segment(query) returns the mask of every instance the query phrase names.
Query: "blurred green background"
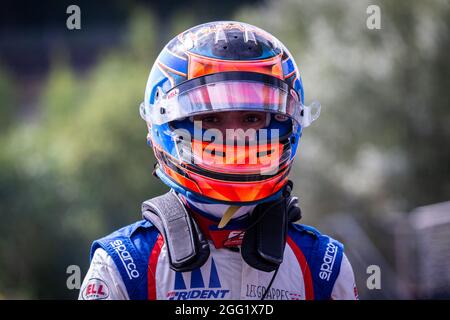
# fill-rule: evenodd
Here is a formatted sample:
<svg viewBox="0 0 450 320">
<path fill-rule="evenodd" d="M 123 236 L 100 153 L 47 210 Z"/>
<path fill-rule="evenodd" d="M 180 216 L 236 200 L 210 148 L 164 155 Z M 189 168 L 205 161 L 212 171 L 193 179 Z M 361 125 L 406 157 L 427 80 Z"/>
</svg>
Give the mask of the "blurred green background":
<svg viewBox="0 0 450 320">
<path fill-rule="evenodd" d="M 446 287 L 426 293 L 410 278 L 402 279 L 397 246 L 399 228 L 408 222 L 408 213 L 417 207 L 450 200 L 450 24 L 450 5 L 448 1 L 329 1 L 279 0 L 257 1 L 196 1 L 186 2 L 161 0 L 148 3 L 141 1 L 111 1 L 102 5 L 85 1 L 37 3 L 21 1 L 2 4 L 0 18 L 0 299 L 23 299 L 76 298 L 79 291 L 66 288 L 66 267 L 79 264 L 84 276 L 89 264 L 89 248 L 92 241 L 140 218 L 140 202 L 164 191 L 166 187 L 151 174 L 155 160 L 145 142 L 146 126 L 139 116 L 138 105 L 143 98 L 147 77 L 156 56 L 168 40 L 189 27 L 212 20 L 239 20 L 261 27 L 279 38 L 295 57 L 303 77 L 306 101 L 319 100 L 323 107 L 320 119 L 304 132 L 293 173 L 295 192 L 301 199 L 304 223 L 318 226 L 345 242 L 357 276 L 361 298 L 389 298 L 450 297 Z M 366 288 L 366 264 L 381 264 L 386 271 L 382 290 L 371 291 Z M 81 9 L 81 30 L 68 31 L 66 7 L 77 3 Z M 377 4 L 381 10 L 381 30 L 369 30 L 366 25 L 368 4 Z M 358 236 L 345 238 L 345 228 L 355 224 L 368 245 L 352 243 Z M 408 271 L 413 277 L 420 263 L 415 259 Z M 440 252 L 450 256 L 450 249 L 444 244 Z M 450 283 L 448 263 L 442 270 Z M 375 252 L 365 259 L 360 251 Z"/>
</svg>

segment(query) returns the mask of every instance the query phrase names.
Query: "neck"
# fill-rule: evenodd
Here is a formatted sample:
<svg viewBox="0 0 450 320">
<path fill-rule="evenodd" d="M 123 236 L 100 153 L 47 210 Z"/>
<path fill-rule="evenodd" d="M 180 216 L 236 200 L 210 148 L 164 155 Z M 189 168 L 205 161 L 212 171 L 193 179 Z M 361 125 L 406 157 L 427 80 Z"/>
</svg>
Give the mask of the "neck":
<svg viewBox="0 0 450 320">
<path fill-rule="evenodd" d="M 213 204 L 197 202 L 180 195 L 180 196 L 183 201 L 190 209 L 196 213 L 201 215 L 210 220 L 219 222 L 223 216 L 230 206 L 226 204 Z M 241 206 L 234 214 L 231 220 L 234 221 L 241 220 L 246 216 L 250 215 L 253 210 L 257 205 L 251 205 L 249 206 Z"/>
<path fill-rule="evenodd" d="M 241 244 L 244 232 L 249 223 L 251 213 L 256 205 L 239 207 L 239 208 L 234 214 L 231 220 L 222 228 L 218 228 L 219 222 L 229 207 L 231 205 L 219 204 L 207 204 L 193 201 L 181 195 L 180 196 L 181 200 L 183 201 L 195 220 L 198 224 L 201 230 L 206 237 L 213 242 L 216 248 L 231 247 L 239 246 Z"/>
</svg>

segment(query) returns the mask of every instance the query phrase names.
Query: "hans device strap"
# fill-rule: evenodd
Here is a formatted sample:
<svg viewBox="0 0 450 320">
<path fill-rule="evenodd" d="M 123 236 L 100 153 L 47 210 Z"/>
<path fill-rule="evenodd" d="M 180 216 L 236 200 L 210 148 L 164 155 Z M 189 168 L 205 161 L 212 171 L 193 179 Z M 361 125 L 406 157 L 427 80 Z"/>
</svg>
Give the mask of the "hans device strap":
<svg viewBox="0 0 450 320">
<path fill-rule="evenodd" d="M 243 240 L 241 251 L 243 259 L 251 266 L 256 269 L 268 272 L 274 271 L 282 263 L 286 241 L 288 227 L 289 223 L 297 221 L 301 218 L 301 212 L 298 206 L 298 198 L 290 196 L 293 184 L 290 180 L 284 189 L 281 197 L 277 200 L 260 204 L 254 210 L 252 216 L 254 221 L 246 231 Z"/>
<path fill-rule="evenodd" d="M 184 206 L 172 190 L 165 194 L 146 201 L 142 205 L 142 213 L 144 218 L 152 223 L 160 232 L 163 236 L 168 250 L 171 269 L 182 272 L 189 271 L 202 266 L 208 259 L 210 252 L 207 240 L 200 231 L 199 227 L 187 212 Z"/>
<path fill-rule="evenodd" d="M 145 201 L 142 205 L 142 213 L 144 218 L 152 223 L 163 236 L 168 250 L 171 269 L 182 272 L 189 271 L 202 266 L 207 260 L 210 254 L 208 242 L 195 221 L 188 213 L 184 206 L 173 190 L 158 197 Z M 301 212 L 298 206 L 298 198 L 290 196 L 293 184 L 290 180 L 285 187 L 280 198 L 274 201 L 259 204 L 252 214 L 253 221 L 245 232 L 241 248 L 241 254 L 246 263 L 256 269 L 268 272 L 275 270 L 282 263 L 289 223 L 297 221 L 301 218 Z"/>
</svg>

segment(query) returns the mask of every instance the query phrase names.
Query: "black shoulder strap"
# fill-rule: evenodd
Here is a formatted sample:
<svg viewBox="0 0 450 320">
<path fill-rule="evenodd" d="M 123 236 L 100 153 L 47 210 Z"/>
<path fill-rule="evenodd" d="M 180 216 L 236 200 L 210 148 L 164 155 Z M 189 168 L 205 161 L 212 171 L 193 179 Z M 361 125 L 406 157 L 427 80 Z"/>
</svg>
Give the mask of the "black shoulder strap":
<svg viewBox="0 0 450 320">
<path fill-rule="evenodd" d="M 194 220 L 189 215 L 184 206 L 173 190 L 165 194 L 143 202 L 142 207 L 142 213 L 144 218 L 152 223 L 160 232 L 163 236 L 168 250 L 171 268 L 176 271 L 190 271 L 203 265 L 209 257 L 210 252 L 208 243 L 206 239 L 200 231 L 198 226 Z"/>
<path fill-rule="evenodd" d="M 269 272 L 276 270 L 283 260 L 287 234 L 288 224 L 301 218 L 301 211 L 298 205 L 298 198 L 291 195 L 293 184 L 290 180 L 285 187 L 280 198 L 273 201 L 260 204 L 255 208 L 252 217 L 255 221 L 246 231 L 243 240 L 241 251 L 243 259 L 251 266 L 262 271 Z"/>
</svg>

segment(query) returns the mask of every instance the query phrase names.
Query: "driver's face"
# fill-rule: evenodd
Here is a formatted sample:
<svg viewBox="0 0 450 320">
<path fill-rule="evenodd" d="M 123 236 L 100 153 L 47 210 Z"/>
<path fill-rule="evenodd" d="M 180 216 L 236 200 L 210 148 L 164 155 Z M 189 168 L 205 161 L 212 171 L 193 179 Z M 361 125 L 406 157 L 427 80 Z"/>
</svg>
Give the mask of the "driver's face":
<svg viewBox="0 0 450 320">
<path fill-rule="evenodd" d="M 202 115 L 194 116 L 194 121 L 201 121 L 203 129 L 217 129 L 221 131 L 224 136 L 226 133 L 226 129 L 241 129 L 245 131 L 248 129 L 252 129 L 256 130 L 264 128 L 266 125 L 266 112 L 244 111 L 233 111 L 231 112 L 219 112 Z"/>
</svg>

